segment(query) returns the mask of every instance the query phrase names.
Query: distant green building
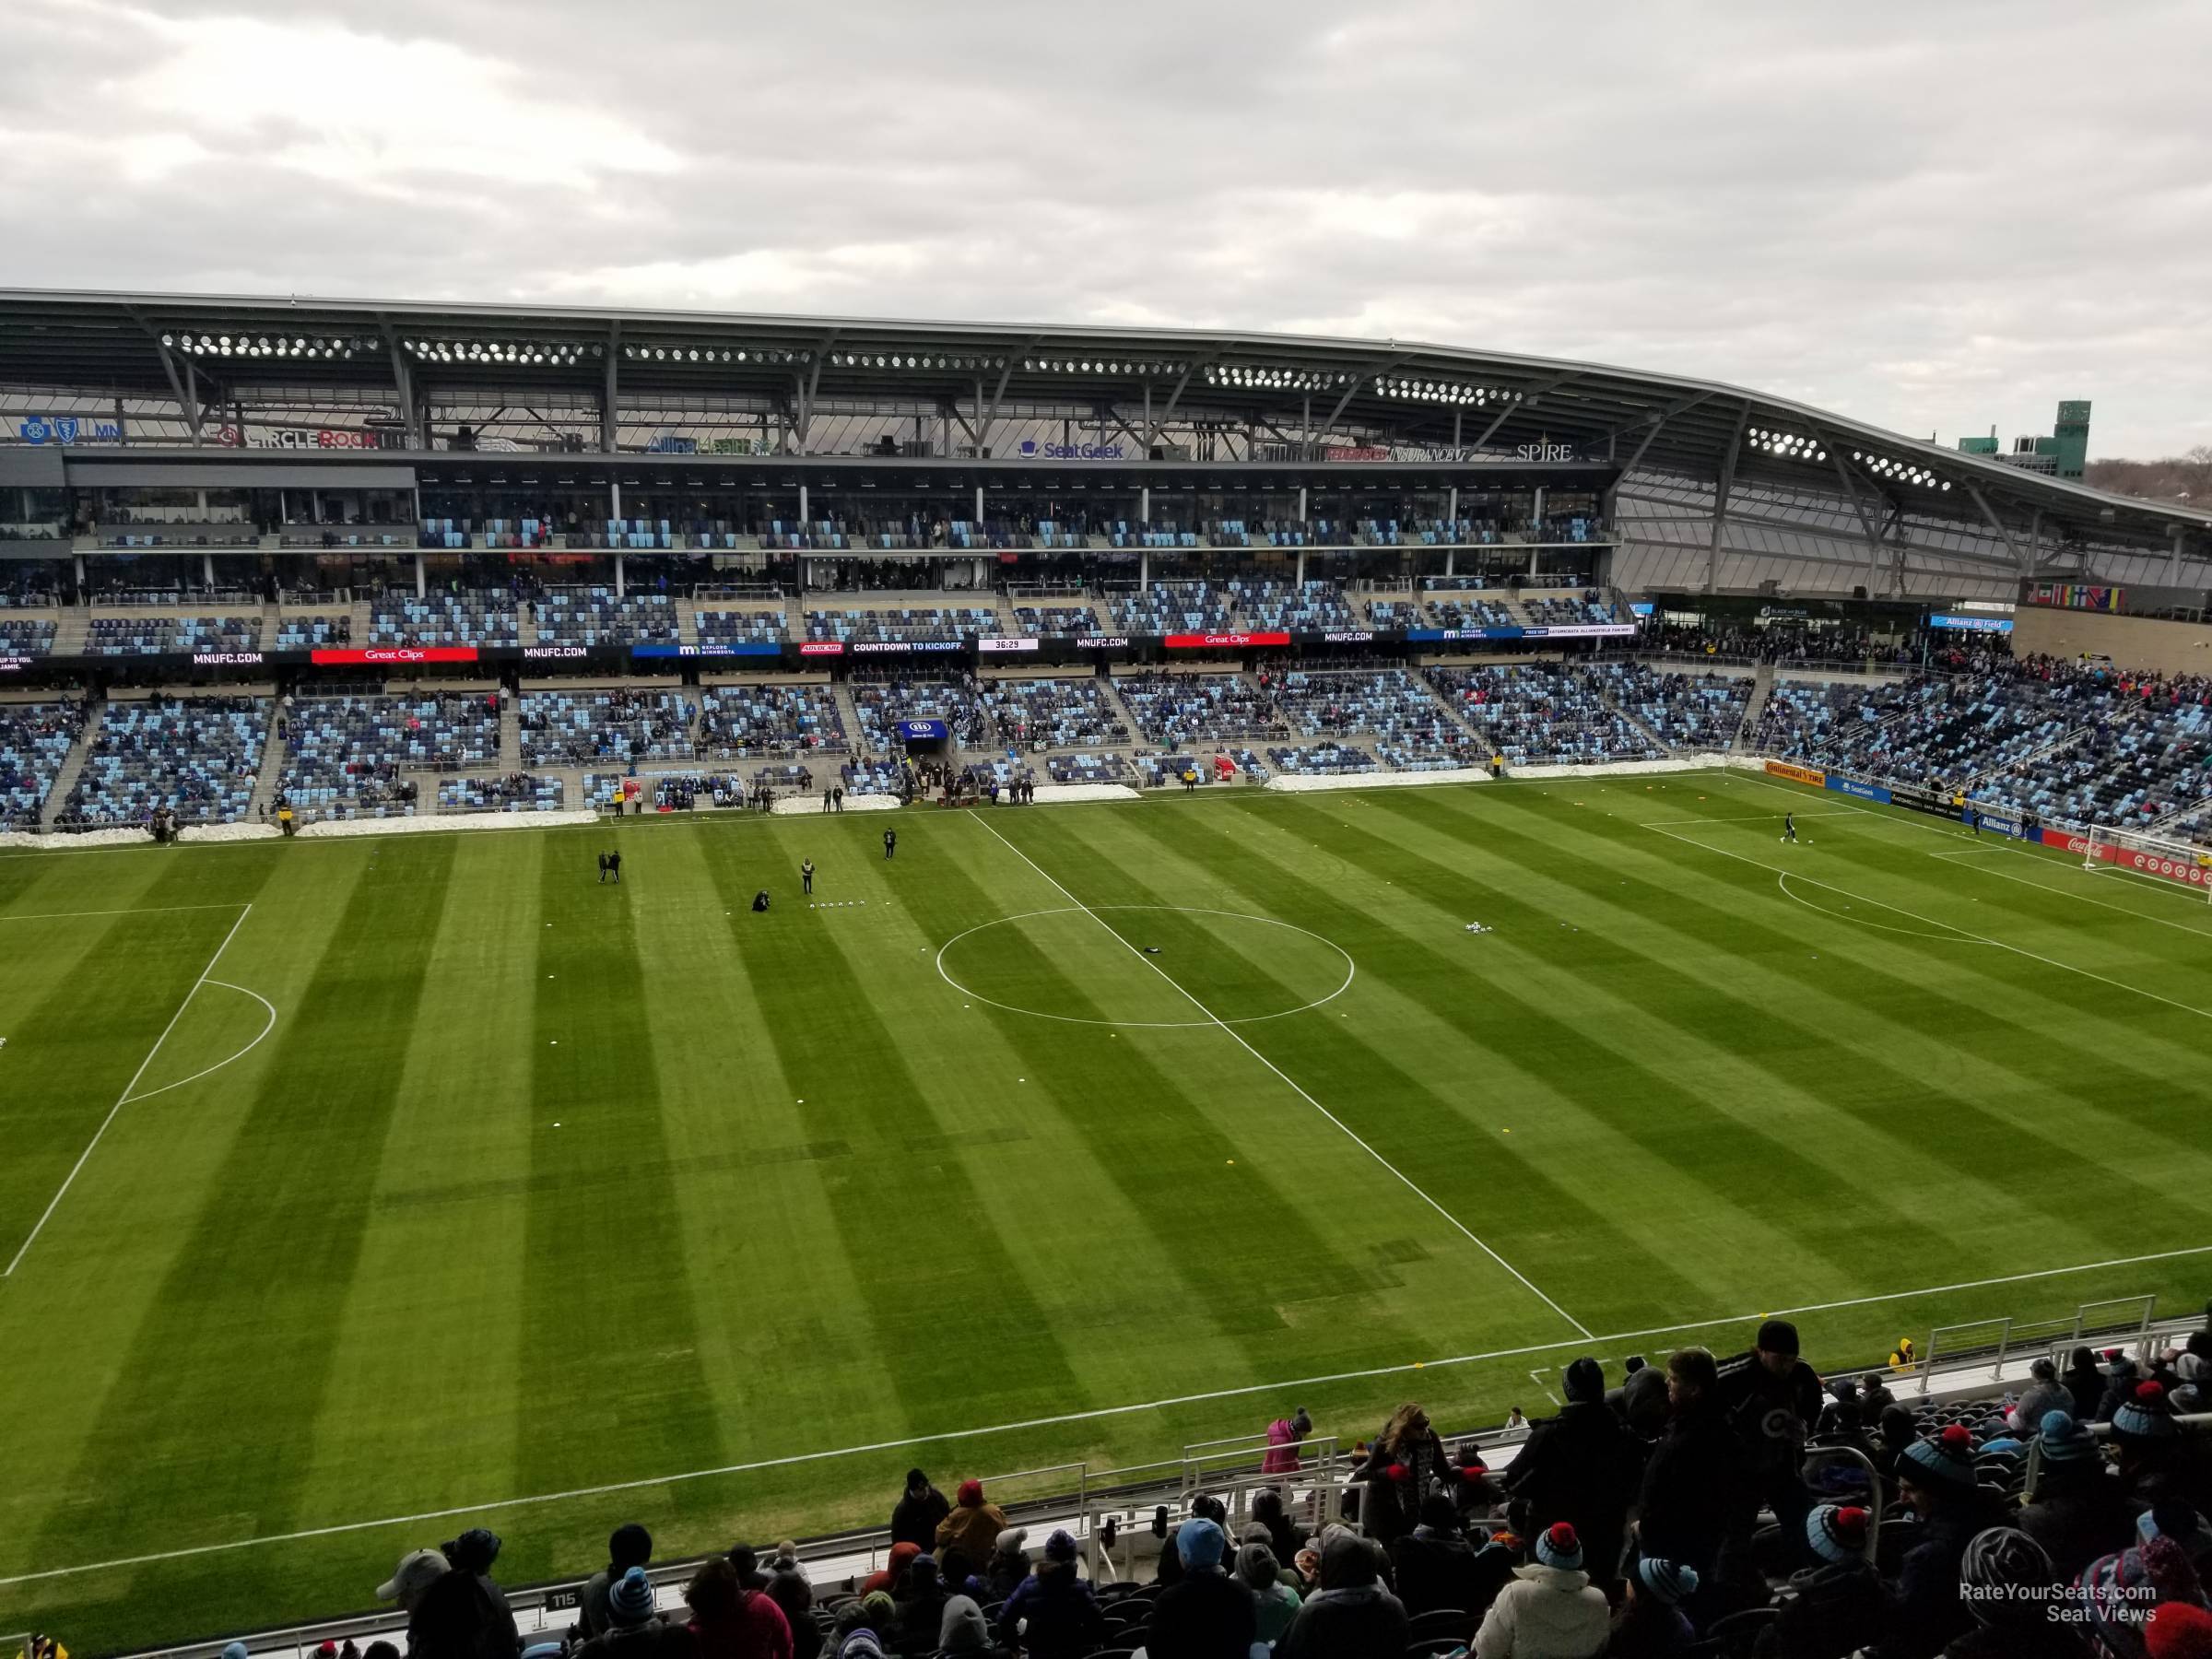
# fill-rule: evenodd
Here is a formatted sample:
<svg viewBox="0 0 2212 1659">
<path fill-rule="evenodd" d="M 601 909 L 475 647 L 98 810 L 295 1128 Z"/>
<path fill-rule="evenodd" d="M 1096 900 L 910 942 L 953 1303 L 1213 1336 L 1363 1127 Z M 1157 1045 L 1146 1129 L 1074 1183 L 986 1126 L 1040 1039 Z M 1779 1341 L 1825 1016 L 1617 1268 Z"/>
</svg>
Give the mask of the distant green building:
<svg viewBox="0 0 2212 1659">
<path fill-rule="evenodd" d="M 2076 481 L 2084 477 L 2091 405 L 2088 400 L 2060 402 L 2053 433 L 2048 436 L 2022 436 L 2016 439 L 2009 453 L 2001 452 L 1994 427 L 1987 437 L 1960 438 L 1957 448 L 1963 453 L 1990 456 L 2023 469 Z"/>
</svg>

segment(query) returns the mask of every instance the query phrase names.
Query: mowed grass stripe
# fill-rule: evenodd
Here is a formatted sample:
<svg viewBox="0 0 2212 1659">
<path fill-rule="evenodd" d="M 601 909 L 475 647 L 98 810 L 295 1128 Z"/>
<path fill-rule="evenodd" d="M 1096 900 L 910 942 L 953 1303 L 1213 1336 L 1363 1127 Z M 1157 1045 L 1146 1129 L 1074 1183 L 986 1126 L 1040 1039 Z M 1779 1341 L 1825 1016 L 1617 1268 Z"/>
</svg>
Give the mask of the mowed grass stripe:
<svg viewBox="0 0 2212 1659">
<path fill-rule="evenodd" d="M 931 1157 L 909 1148 L 918 1135 L 942 1147 L 945 1128 L 910 1069 L 900 1041 L 837 945 L 802 912 L 757 917 L 748 909 L 757 884 L 734 842 L 709 842 L 708 864 L 728 918 L 720 921 L 737 948 L 785 1077 L 801 1088 L 819 1140 L 842 1143 L 848 1153 L 821 1173 L 836 1230 L 870 1317 L 891 1393 L 910 1430 L 935 1433 L 952 1420 L 1007 1420 L 1077 1408 L 1088 1393 L 1025 1285 L 982 1193 L 957 1152 Z M 960 1340 L 945 1341 L 947 1310 L 959 1310 Z M 911 853 L 919 828 L 909 824 L 900 839 Z M 901 1228 L 900 1218 L 926 1218 L 926 1228 Z M 917 1251 L 914 1230 L 925 1230 L 928 1243 Z"/>
<path fill-rule="evenodd" d="M 1837 961 L 1892 963 L 1913 988 L 1884 1010 L 1917 1033 L 1927 1063 L 1964 1087 L 1976 1080 L 2011 1099 L 2027 1088 L 2052 1090 L 2123 1134 L 2155 1135 L 2173 1156 L 2193 1161 L 2206 1157 L 2195 1125 L 2212 1101 L 2196 1064 L 2192 1016 L 2168 1009 L 2162 1032 L 2139 1032 L 2132 1052 L 2165 1065 L 2136 1066 L 2102 1044 L 2075 1040 L 2085 1025 L 2080 1006 L 2052 1000 L 2053 975 L 2006 951 L 1958 940 L 1900 938 L 1853 924 L 1855 910 L 1829 915 L 1812 937 Z M 1694 880 L 1731 884 L 1772 913 L 1780 901 L 1759 881 L 1757 870 L 1737 861 L 1712 858 L 1705 864 L 1743 872 L 1740 877 L 1702 868 Z M 1849 875 L 1822 872 L 1847 890 L 1831 896 L 1839 907 L 1853 902 L 1846 894 L 1880 887 L 1888 870 L 1869 865 Z M 1772 960 L 1809 975 L 1809 956 L 1801 939 L 1796 949 L 1774 950 Z M 2118 1173 L 2134 1161 L 2128 1145 L 2112 1145 L 2110 1166 Z M 2116 990 L 2097 999 L 2099 1029 L 2107 1002 L 2122 1000 L 2156 1007 Z M 1954 992 L 1988 979 L 1987 994 L 1967 1001 Z M 1958 1065 L 1961 1053 L 1977 1063 L 1980 1071 L 1965 1074 Z M 1597 819 L 1587 828 L 1608 840 L 1615 834 Z M 1891 914 L 1862 900 L 1859 906 L 1879 919 Z M 2033 971 L 2014 981 L 2015 964 Z M 1994 965 L 2006 965 L 1994 980 L 1986 971 Z M 1717 830 L 1700 833 L 1723 845 Z"/>
<path fill-rule="evenodd" d="M 310 1513 L 333 1517 L 383 1513 L 393 1504 L 424 1508 L 514 1489 L 512 1458 L 524 1356 L 518 1351 L 530 1127 L 524 1088 L 535 1008 L 529 933 L 536 924 L 536 871 L 546 836 L 483 834 L 453 838 L 453 860 L 425 971 L 419 1007 L 429 1013 L 413 1026 L 371 1195 L 372 1215 L 355 1279 L 343 1302 L 337 1359 L 315 1428 Z M 389 1462 L 394 1440 L 418 1432 L 435 1412 L 436 1464 L 398 1474 Z M 469 1197 L 450 1195 L 456 1171 L 473 1182 Z"/>
<path fill-rule="evenodd" d="M 1332 1370 L 1383 1343 L 1394 1348 L 1414 1344 L 1383 1294 L 1397 1282 L 1390 1262 L 1371 1246 L 1362 1257 L 1345 1254 L 1307 1217 L 1342 1195 L 1323 1160 L 1303 1159 L 1312 1174 L 1304 1191 L 1277 1184 L 1264 1141 L 1288 1146 L 1306 1138 L 1291 1126 L 1311 1110 L 1211 1028 L 1166 1033 L 1108 1025 L 1057 1026 L 987 1006 L 972 1011 L 1010 1044 L 1027 1041 L 1037 1052 L 1057 1125 L 1139 1221 L 1137 1234 L 1108 1238 L 1084 1228 L 1115 1266 L 1105 1277 L 1135 1286 L 1156 1316 L 1149 1346 L 1183 1350 L 1182 1364 L 1164 1354 L 1151 1386 L 1165 1393 L 1171 1377 L 1188 1377 L 1196 1322 L 1210 1337 L 1241 1354 L 1241 1376 L 1263 1379 L 1292 1369 Z M 1101 1004 L 1017 926 L 1006 926 L 994 941 L 1009 977 L 1026 983 L 1041 1006 L 1105 1023 Z M 916 914 L 948 938 L 962 920 L 986 912 L 993 899 L 959 861 L 943 859 L 912 897 Z M 1041 882 L 970 824 L 961 826 L 1005 885 Z M 1119 947 L 1122 974 L 1159 978 Z M 1077 1217 L 1089 1216 L 1080 1186 L 1065 1193 Z M 1226 1108 L 1247 1127 L 1234 1135 L 1220 1121 Z M 1163 1306 L 1161 1281 L 1173 1280 L 1182 1294 Z M 1205 1248 L 1184 1248 L 1194 1227 L 1203 1226 Z M 1294 1328 L 1284 1305 L 1301 1303 Z"/>
<path fill-rule="evenodd" d="M 535 939 L 528 1096 L 529 1159 L 519 1339 L 522 1377 L 512 1463 L 521 1491 L 540 1491 L 711 1465 L 725 1460 L 712 1390 L 698 1354 L 692 1272 L 677 1214 L 677 1173 L 668 1148 L 629 890 L 594 878 L 594 865 L 573 854 L 583 838 L 561 835 L 540 864 L 535 911 L 526 925 Z"/>
<path fill-rule="evenodd" d="M 1450 1213 L 1555 1296 L 1556 1271 L 1531 1272 L 1528 1263 L 1570 1262 L 1591 1253 L 1640 1277 L 1643 1308 L 1704 1310 L 1710 1291 L 1639 1243 L 1634 1234 L 1508 1146 L 1492 1123 L 1477 1124 L 1461 1105 L 1465 1093 L 1447 1095 L 1350 1020 L 1295 1032 L 1264 1027 L 1263 1049 L 1386 1159 L 1407 1174 Z M 1220 814 L 1186 807 L 1129 817 L 1145 834 L 1209 867 L 1229 889 L 1247 894 L 1253 908 L 1298 918 L 1337 942 L 1443 1022 L 1483 1044 L 1483 1028 L 1457 983 L 1453 963 L 1272 857 L 1254 853 Z M 1100 901 L 1158 901 L 1151 890 L 1116 865 Z M 1570 1312 L 1594 1329 L 1603 1315 L 1570 1303 Z M 1333 1132 L 1318 1117 L 1312 1143 L 1318 1149 Z M 1053 824 L 1037 831 L 1047 839 L 1069 832 Z M 1347 1142 L 1341 1156 L 1365 1157 Z"/>
<path fill-rule="evenodd" d="M 1979 1081 L 1956 1065 L 1959 1042 L 1982 1043 L 1976 1027 L 2002 1018 L 1954 998 L 1938 985 L 1958 977 L 1916 945 L 1841 924 L 1845 935 L 1823 956 L 1809 949 L 1806 937 L 1751 919 L 1774 910 L 1759 871 L 1733 860 L 1718 860 L 1718 872 L 1692 874 L 1631 840 L 1633 825 L 1607 833 L 1602 814 L 1589 814 L 1573 826 L 1501 793 L 1502 809 L 1472 816 L 1439 800 L 1393 801 L 1384 808 L 1484 845 L 1512 847 L 1552 877 L 1602 904 L 1627 891 L 1630 902 L 1671 910 L 1689 940 L 1719 939 L 1818 1001 L 1841 998 L 1852 1014 L 1813 1026 L 1769 1007 L 1747 1007 L 1746 1030 L 1780 1033 L 1791 1072 L 1836 1110 L 1889 1135 L 1904 1153 L 1936 1159 L 1959 1181 L 1979 1180 L 2061 1231 L 2087 1226 L 2077 1195 L 2019 1178 L 2022 1162 L 1988 1158 L 1989 1147 L 2034 1140 L 2048 1157 L 2078 1167 L 2082 1150 L 2029 1130 L 2016 1116 L 1968 1091 Z M 2098 1165 L 2113 1201 L 2155 1206 L 2160 1202 L 2148 1187 L 2114 1165 Z M 1993 1046 L 1989 1064 L 2001 1069 L 2033 1044 Z M 1665 864 L 1668 886 L 1621 872 L 1649 867 Z M 1927 1062 L 1912 1072 L 1891 1063 L 1900 1053 L 1924 1053 Z M 1576 845 L 1582 836 L 1613 843 L 1603 852 Z M 2067 1094 L 2084 1086 L 2080 1080 L 2058 1085 Z M 1953 1253 L 1965 1247 L 1954 1233 Z"/>
<path fill-rule="evenodd" d="M 374 1181 L 453 852 L 450 840 L 391 844 L 359 875 L 305 994 L 276 1039 L 278 1052 L 157 1296 L 127 1344 L 78 1465 L 41 1535 L 34 1555 L 43 1564 L 94 1559 L 121 1536 L 171 1545 L 286 1530 L 302 1524 L 299 1498 L 312 1460 L 312 1434 L 335 1347 L 338 1309 L 358 1265 Z M 252 1597 L 240 1593 L 231 1606 L 244 1618 Z M 217 1493 L 230 1500 L 228 1512 L 208 1501 Z"/>
<path fill-rule="evenodd" d="M 1363 867 L 1392 872 L 1388 884 L 1363 873 L 1360 896 L 1371 914 L 1410 910 L 1422 935 L 1466 945 L 1448 972 L 1467 988 L 1496 1060 L 1521 1074 L 1507 1100 L 1520 1095 L 1544 1112 L 1568 1104 L 1583 1120 L 1573 1135 L 1577 1164 L 1607 1159 L 1607 1141 L 1634 1150 L 1616 1174 L 1638 1190 L 1646 1217 L 1665 1206 L 1667 1226 L 1680 1233 L 1704 1230 L 1731 1260 L 1758 1265 L 1762 1286 L 1783 1275 L 1846 1295 L 1863 1280 L 1865 1223 L 1894 1229 L 1905 1243 L 1939 1247 L 1942 1236 L 1877 1197 L 1856 1215 L 1841 1215 L 1830 1204 L 1838 1172 L 1731 1113 L 1711 1098 L 1711 1079 L 1741 1058 L 1726 1038 L 1747 1008 L 1712 1009 L 1699 988 L 1675 974 L 1623 971 L 1644 964 L 1622 941 L 1634 926 L 1562 936 L 1556 915 L 1467 872 L 1495 865 L 1489 857 L 1444 865 L 1397 841 L 1395 852 Z M 1460 917 L 1477 914 L 1502 931 L 1477 942 L 1459 939 Z M 1612 1030 L 1632 1021 L 1644 1041 L 1617 1044 Z M 1644 1060 L 1660 1053 L 1678 1055 L 1679 1066 L 1654 1070 Z M 1678 1079 L 1688 1074 L 1708 1079 L 1707 1090 L 1694 1092 Z M 1532 1136 L 1516 1144 L 1533 1151 L 1554 1144 Z M 1747 1061 L 1746 1069 L 1765 1085 L 1764 1068 Z M 1524 1132 L 1535 1127 L 1516 1110 L 1510 1114 Z M 1370 978 L 1390 978 L 1387 964 Z"/>
</svg>

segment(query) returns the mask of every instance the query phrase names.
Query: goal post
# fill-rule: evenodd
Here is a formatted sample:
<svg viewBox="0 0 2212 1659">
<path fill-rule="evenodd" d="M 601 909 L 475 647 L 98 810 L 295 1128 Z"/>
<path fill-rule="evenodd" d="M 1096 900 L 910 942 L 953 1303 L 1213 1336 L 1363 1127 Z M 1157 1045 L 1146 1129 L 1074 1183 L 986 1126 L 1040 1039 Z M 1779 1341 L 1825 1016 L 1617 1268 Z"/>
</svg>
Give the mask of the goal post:
<svg viewBox="0 0 2212 1659">
<path fill-rule="evenodd" d="M 2092 825 L 2085 835 L 2073 838 L 2082 853 L 2085 870 L 2113 869 L 2157 881 L 2169 882 L 2197 892 L 2212 903 L 2212 847 L 2179 838 L 2123 830 L 2107 826 Z"/>
</svg>

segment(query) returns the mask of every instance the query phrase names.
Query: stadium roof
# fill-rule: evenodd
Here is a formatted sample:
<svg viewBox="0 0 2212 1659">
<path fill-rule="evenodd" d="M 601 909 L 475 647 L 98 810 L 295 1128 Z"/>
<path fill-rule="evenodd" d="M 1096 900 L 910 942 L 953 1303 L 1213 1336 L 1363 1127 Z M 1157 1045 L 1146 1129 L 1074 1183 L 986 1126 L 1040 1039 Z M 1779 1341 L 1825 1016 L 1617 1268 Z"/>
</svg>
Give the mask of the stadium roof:
<svg viewBox="0 0 2212 1659">
<path fill-rule="evenodd" d="M 612 309 L 253 297 L 0 290 L 0 386 L 181 399 L 185 376 L 224 400 L 242 391 L 330 389 L 358 394 L 525 397 L 532 390 L 604 396 L 612 384 L 626 405 L 739 396 L 811 406 L 838 400 L 947 401 L 994 416 L 1002 406 L 1112 407 L 1133 418 L 1148 397 L 1152 418 L 1224 418 L 1342 441 L 1498 448 L 1553 441 L 1644 473 L 1778 485 L 1992 528 L 2038 516 L 2044 535 L 2183 550 L 2195 563 L 2212 512 L 2118 496 L 1887 431 L 1867 423 L 1726 383 L 1595 364 L 1430 344 L 1222 331 L 1006 324 Z"/>
</svg>

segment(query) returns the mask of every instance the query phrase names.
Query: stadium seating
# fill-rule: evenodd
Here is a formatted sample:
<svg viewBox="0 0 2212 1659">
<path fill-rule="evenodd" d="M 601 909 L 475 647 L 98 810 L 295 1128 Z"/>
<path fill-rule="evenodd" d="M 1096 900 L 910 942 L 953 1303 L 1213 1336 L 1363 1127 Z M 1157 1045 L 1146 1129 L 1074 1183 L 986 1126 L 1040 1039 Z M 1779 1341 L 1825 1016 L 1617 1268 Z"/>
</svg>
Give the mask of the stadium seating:
<svg viewBox="0 0 2212 1659">
<path fill-rule="evenodd" d="M 0 619 L 0 659 L 28 659 L 48 655 L 52 651 L 56 632 L 56 624 L 51 620 L 22 618 Z"/>
<path fill-rule="evenodd" d="M 804 614 L 808 641 L 873 641 L 959 639 L 975 635 L 996 635 L 1001 629 L 996 611 L 973 607 L 912 607 L 909 608 L 808 610 Z"/>
<path fill-rule="evenodd" d="M 74 699 L 0 704 L 0 830 L 36 830 L 42 806 L 73 745 L 81 735 L 84 720 L 82 705 Z"/>
<path fill-rule="evenodd" d="M 1733 748 L 1755 684 L 1751 677 L 1713 673 L 1698 675 L 1661 672 L 1641 663 L 1605 662 L 1584 671 L 1614 703 L 1640 721 L 1671 748 L 1718 751 Z"/>
<path fill-rule="evenodd" d="M 433 593 L 419 600 L 410 593 L 395 592 L 380 594 L 372 601 L 368 645 L 513 647 L 520 645 L 520 626 L 516 602 L 512 594 L 497 589 Z"/>
<path fill-rule="evenodd" d="M 1399 630 L 1430 625 L 1424 617 L 1422 608 L 1418 603 L 1400 600 L 1371 600 L 1368 604 L 1369 622 L 1373 629 L 1381 630 Z"/>
<path fill-rule="evenodd" d="M 532 616 L 540 641 L 592 647 L 677 642 L 678 617 L 674 600 L 658 594 L 634 594 L 618 598 L 611 588 L 594 587 L 587 590 L 566 590 L 547 594 L 533 602 Z"/>
<path fill-rule="evenodd" d="M 1147 590 L 1122 593 L 1112 597 L 1111 609 L 1115 630 L 1141 634 L 1159 634 L 1229 630 L 1237 627 L 1227 593 L 1203 581 L 1154 582 Z"/>
<path fill-rule="evenodd" d="M 897 721 L 912 719 L 940 719 L 947 722 L 956 742 L 962 747 L 974 746 L 985 729 L 983 713 L 975 695 L 960 683 L 948 680 L 900 678 L 876 682 L 855 681 L 851 688 L 865 746 L 872 753 L 885 753 L 900 746 L 892 729 Z"/>
<path fill-rule="evenodd" d="M 781 643 L 787 636 L 786 618 L 782 609 L 700 609 L 694 613 L 697 641 L 702 646 L 750 643 Z"/>
<path fill-rule="evenodd" d="M 488 777 L 473 777 L 441 780 L 438 792 L 439 809 L 442 813 L 514 812 L 546 812 L 560 810 L 564 805 L 564 786 L 559 779 L 516 773 Z"/>
<path fill-rule="evenodd" d="M 1312 580 L 1301 583 L 1231 580 L 1225 585 L 1237 627 L 1250 630 L 1267 629 L 1299 631 L 1353 629 L 1360 626 L 1345 598 L 1340 583 Z"/>
<path fill-rule="evenodd" d="M 1083 635 L 1100 631 L 1098 618 L 1088 606 L 1016 606 L 1013 610 L 1016 630 L 1020 635 L 1045 637 Z"/>
<path fill-rule="evenodd" d="M 94 617 L 88 624 L 83 649 L 86 654 L 124 656 L 156 654 L 251 652 L 259 648 L 262 623 L 259 618 L 232 616 L 210 618 L 148 613 L 131 617 Z"/>
<path fill-rule="evenodd" d="M 907 792 L 903 769 L 894 761 L 884 759 L 856 759 L 841 766 L 840 782 L 849 795 L 861 796 L 875 794 L 898 795 Z"/>
<path fill-rule="evenodd" d="M 1277 771 L 1286 775 L 1318 775 L 1370 772 L 1380 769 L 1376 759 L 1356 747 L 1330 742 L 1306 747 L 1278 747 L 1268 748 L 1267 757 Z"/>
<path fill-rule="evenodd" d="M 1620 713 L 1607 707 L 1593 684 L 1563 664 L 1543 662 L 1465 667 L 1430 667 L 1427 672 L 1429 682 L 1481 735 L 1482 741 L 1512 764 L 1582 764 L 1661 758 L 1661 749 Z"/>
<path fill-rule="evenodd" d="M 981 700 L 988 734 L 1000 747 L 1107 747 L 1129 743 L 1131 735 L 1095 679 L 1053 679 L 1007 680 L 983 683 Z"/>
<path fill-rule="evenodd" d="M 1129 763 L 1118 754 L 1080 752 L 1050 756 L 1047 760 L 1047 771 L 1053 782 L 1065 784 L 1088 783 L 1127 783 L 1133 775 Z"/>
<path fill-rule="evenodd" d="M 529 768 L 571 766 L 611 760 L 631 763 L 693 759 L 695 752 L 689 734 L 692 707 L 688 698 L 677 692 L 634 689 L 581 691 L 525 691 L 519 700 L 517 712 L 524 762 Z"/>
<path fill-rule="evenodd" d="M 1430 594 L 1424 607 L 1429 626 L 1453 630 L 1521 626 L 1521 619 L 1507 604 L 1465 594 Z"/>
<path fill-rule="evenodd" d="M 1612 623 L 1617 620 L 1611 606 L 1596 591 L 1591 589 L 1578 598 L 1539 597 L 1525 599 L 1522 602 L 1532 625 L 1560 626 Z"/>
<path fill-rule="evenodd" d="M 318 615 L 291 615 L 281 618 L 274 648 L 279 650 L 298 650 L 349 646 L 352 641 L 350 616 Z"/>
<path fill-rule="evenodd" d="M 2090 682 L 2052 683 L 2009 671 L 1921 680 L 1908 718 L 1838 729 L 1821 752 L 1821 762 L 1875 779 L 1934 787 L 1961 784 L 1986 771 L 2013 764 L 2062 737 L 2077 724 L 2112 712 L 2112 692 Z"/>
<path fill-rule="evenodd" d="M 1489 757 L 1479 743 L 1408 672 L 1394 669 L 1382 671 L 1287 672 L 1269 680 L 1276 705 L 1296 732 L 1313 736 L 1371 732 L 1378 737 L 1377 752 L 1392 764 L 1416 770 L 1479 764 Z M 1371 770 L 1372 760 L 1365 766 L 1335 770 Z M 1311 766 L 1286 767 L 1282 770 L 1312 770 Z"/>
<path fill-rule="evenodd" d="M 255 697 L 218 697 L 111 703 L 65 807 L 69 828 L 142 824 L 158 807 L 171 807 L 184 824 L 234 823 L 247 815 L 259 769 L 270 715 L 269 699 Z"/>
<path fill-rule="evenodd" d="M 1241 676 L 1230 674 L 1197 675 L 1147 674 L 1117 679 L 1114 684 L 1147 740 L 1171 747 L 1232 736 L 1286 734 L 1288 729 L 1267 695 Z"/>
<path fill-rule="evenodd" d="M 1838 733 L 1873 725 L 1900 714 L 1921 693 L 1916 682 L 1848 680 L 1825 682 L 1776 678 L 1751 742 L 1757 750 L 1808 760 L 1820 752 Z"/>
<path fill-rule="evenodd" d="M 1984 778 L 1971 793 L 1976 803 L 2055 823 L 2079 825 L 2097 823 L 2136 831 L 2212 802 L 2212 710 L 2202 700 L 2183 700 L 2161 692 L 2155 703 L 2122 696 L 2109 713 L 2099 712 L 2080 742 Z"/>
<path fill-rule="evenodd" d="M 411 816 L 415 807 L 414 786 L 400 775 L 412 771 L 448 771 L 492 763 L 498 754 L 500 722 L 497 698 L 487 692 L 410 696 L 295 697 L 280 719 L 286 751 L 277 788 L 300 822 L 359 817 Z"/>
<path fill-rule="evenodd" d="M 702 756 L 725 759 L 751 755 L 818 750 L 841 751 L 851 747 L 833 692 L 824 685 L 740 684 L 704 688 L 700 695 L 701 717 L 697 748 Z"/>
</svg>

